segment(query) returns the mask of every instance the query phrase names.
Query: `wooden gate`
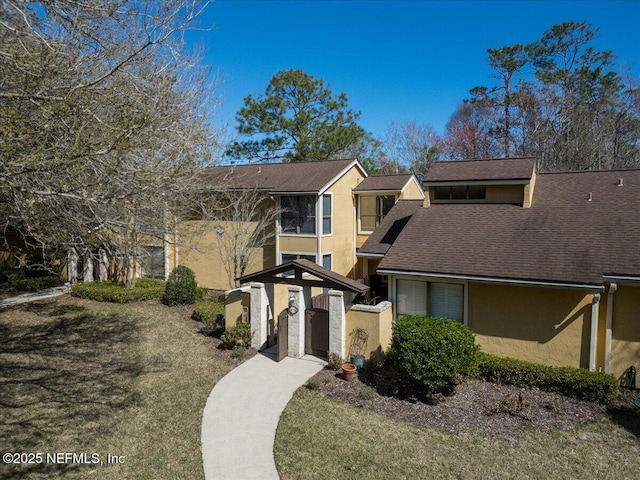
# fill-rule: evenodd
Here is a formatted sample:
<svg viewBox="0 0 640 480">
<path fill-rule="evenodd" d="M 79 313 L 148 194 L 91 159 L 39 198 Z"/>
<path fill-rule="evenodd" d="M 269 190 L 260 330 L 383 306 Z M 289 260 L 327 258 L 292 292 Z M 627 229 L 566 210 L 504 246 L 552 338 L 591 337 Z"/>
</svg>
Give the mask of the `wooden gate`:
<svg viewBox="0 0 640 480">
<path fill-rule="evenodd" d="M 288 313 L 285 308 L 278 316 L 278 325 L 277 348 L 277 353 L 276 360 L 279 362 L 288 355 Z"/>
<path fill-rule="evenodd" d="M 307 309 L 305 313 L 305 353 L 324 357 L 328 357 L 329 343 L 329 313 L 327 310 L 314 308 L 312 309 Z"/>
</svg>

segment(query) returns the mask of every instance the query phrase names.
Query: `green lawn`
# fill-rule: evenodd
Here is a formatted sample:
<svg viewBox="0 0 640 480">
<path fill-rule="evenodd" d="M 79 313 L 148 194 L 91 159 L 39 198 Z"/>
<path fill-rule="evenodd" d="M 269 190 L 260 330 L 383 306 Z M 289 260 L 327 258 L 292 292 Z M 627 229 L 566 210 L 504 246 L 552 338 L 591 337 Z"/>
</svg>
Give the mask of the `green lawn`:
<svg viewBox="0 0 640 480">
<path fill-rule="evenodd" d="M 604 417 L 598 422 L 584 425 L 572 430 L 541 434 L 463 436 L 444 433 L 435 430 L 415 428 L 406 423 L 395 421 L 365 409 L 360 409 L 303 388 L 298 390 L 284 412 L 279 425 L 274 448 L 277 467 L 283 480 L 304 479 L 340 480 L 357 479 L 489 479 L 634 479 L 640 476 L 640 418 L 622 416 L 615 418 Z"/>
<path fill-rule="evenodd" d="M 201 417 L 206 400 L 215 383 L 234 366 L 216 356 L 210 339 L 198 334 L 190 321 L 180 315 L 180 309 L 172 309 L 156 303 L 129 305 L 102 304 L 79 299 L 61 298 L 55 301 L 29 304 L 0 312 L 0 444 L 3 452 L 44 453 L 41 462 L 24 465 L 0 465 L 0 478 L 68 479 L 85 478 L 114 479 L 195 479 L 203 477 L 200 437 Z M 65 461 L 61 464 L 47 463 L 46 454 L 68 453 L 85 454 L 89 463 L 94 452 L 104 464 L 81 464 Z M 108 464 L 108 454 L 125 458 L 122 464 Z"/>
</svg>

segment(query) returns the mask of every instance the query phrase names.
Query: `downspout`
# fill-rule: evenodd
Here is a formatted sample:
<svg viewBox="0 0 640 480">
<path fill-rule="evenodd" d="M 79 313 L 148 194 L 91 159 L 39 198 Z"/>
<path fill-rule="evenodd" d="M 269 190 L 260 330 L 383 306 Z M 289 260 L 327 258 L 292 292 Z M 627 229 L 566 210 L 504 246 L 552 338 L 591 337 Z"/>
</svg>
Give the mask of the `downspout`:
<svg viewBox="0 0 640 480">
<path fill-rule="evenodd" d="M 612 282 L 609 287 L 607 302 L 606 323 L 605 352 L 605 373 L 611 373 L 611 353 L 612 333 L 613 313 L 614 295 L 617 290 L 617 284 Z"/>
<path fill-rule="evenodd" d="M 169 235 L 166 231 L 163 234 L 163 240 L 164 262 L 164 274 L 165 280 L 169 280 L 168 279 L 170 268 L 170 262 L 169 245 L 170 247 L 169 239 Z"/>
<path fill-rule="evenodd" d="M 599 310 L 600 293 L 594 293 L 592 300 L 591 323 L 590 349 L 589 356 L 589 371 L 595 371 L 596 367 L 596 357 L 597 337 L 597 333 Z"/>
<path fill-rule="evenodd" d="M 322 266 L 323 262 L 322 252 L 323 218 L 323 195 L 319 194 L 317 198 L 316 217 L 316 224 L 317 246 L 316 264 Z"/>
</svg>

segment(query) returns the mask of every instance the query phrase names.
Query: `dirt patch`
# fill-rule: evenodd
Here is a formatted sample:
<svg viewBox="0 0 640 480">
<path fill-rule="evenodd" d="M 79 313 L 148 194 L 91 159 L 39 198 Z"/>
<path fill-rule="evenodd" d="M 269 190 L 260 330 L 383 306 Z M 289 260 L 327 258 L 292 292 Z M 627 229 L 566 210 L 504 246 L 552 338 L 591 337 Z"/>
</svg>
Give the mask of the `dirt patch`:
<svg viewBox="0 0 640 480">
<path fill-rule="evenodd" d="M 390 375 L 394 372 L 382 371 L 373 374 L 362 371 L 352 382 L 345 382 L 339 372 L 326 369 L 316 374 L 317 390 L 328 397 L 345 401 L 357 407 L 367 409 L 395 419 L 407 422 L 420 427 L 428 427 L 455 434 L 502 434 L 520 432 L 545 432 L 572 428 L 580 424 L 596 420 L 607 411 L 606 407 L 588 402 L 583 402 L 556 394 L 491 383 L 475 379 L 457 387 L 453 395 L 443 399 L 436 405 L 427 404 L 428 398 L 418 398 L 410 392 L 406 391 Z"/>
</svg>

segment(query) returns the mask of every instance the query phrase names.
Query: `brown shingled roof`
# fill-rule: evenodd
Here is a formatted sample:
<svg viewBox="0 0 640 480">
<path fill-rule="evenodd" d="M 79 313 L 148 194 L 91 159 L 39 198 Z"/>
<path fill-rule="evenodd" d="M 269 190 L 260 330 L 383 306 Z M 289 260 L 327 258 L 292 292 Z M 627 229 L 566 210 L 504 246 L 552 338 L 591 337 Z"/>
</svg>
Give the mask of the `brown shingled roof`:
<svg viewBox="0 0 640 480">
<path fill-rule="evenodd" d="M 539 174 L 536 181 L 532 208 L 509 205 L 479 204 L 439 204 L 417 210 L 380 263 L 379 270 L 418 272 L 444 276 L 455 275 L 571 284 L 602 285 L 603 274 L 640 277 L 640 170 Z M 618 186 L 619 177 L 623 179 L 624 186 Z"/>
<path fill-rule="evenodd" d="M 495 159 L 460 161 L 442 161 L 434 163 L 424 178 L 424 183 L 442 182 L 473 181 L 526 180 L 531 178 L 536 165 L 536 158 L 508 158 L 506 159 Z"/>
<path fill-rule="evenodd" d="M 408 182 L 413 178 L 413 174 L 397 174 L 393 175 L 380 175 L 370 176 L 365 179 L 353 189 L 354 192 L 371 191 L 386 191 L 401 192 Z"/>
<path fill-rule="evenodd" d="M 412 216 L 423 204 L 423 200 L 399 200 L 384 218 L 378 227 L 373 231 L 369 237 L 358 251 L 358 255 L 378 255 L 385 254 L 400 234 Z"/>
<path fill-rule="evenodd" d="M 214 187 L 225 185 L 231 188 L 254 188 L 266 190 L 273 193 L 286 192 L 319 192 L 341 173 L 354 164 L 359 165 L 356 159 L 347 159 L 345 160 L 335 160 L 311 162 L 300 162 L 244 165 L 222 166 L 208 167 L 204 169 L 202 174 L 203 180 L 208 186 Z"/>
</svg>

